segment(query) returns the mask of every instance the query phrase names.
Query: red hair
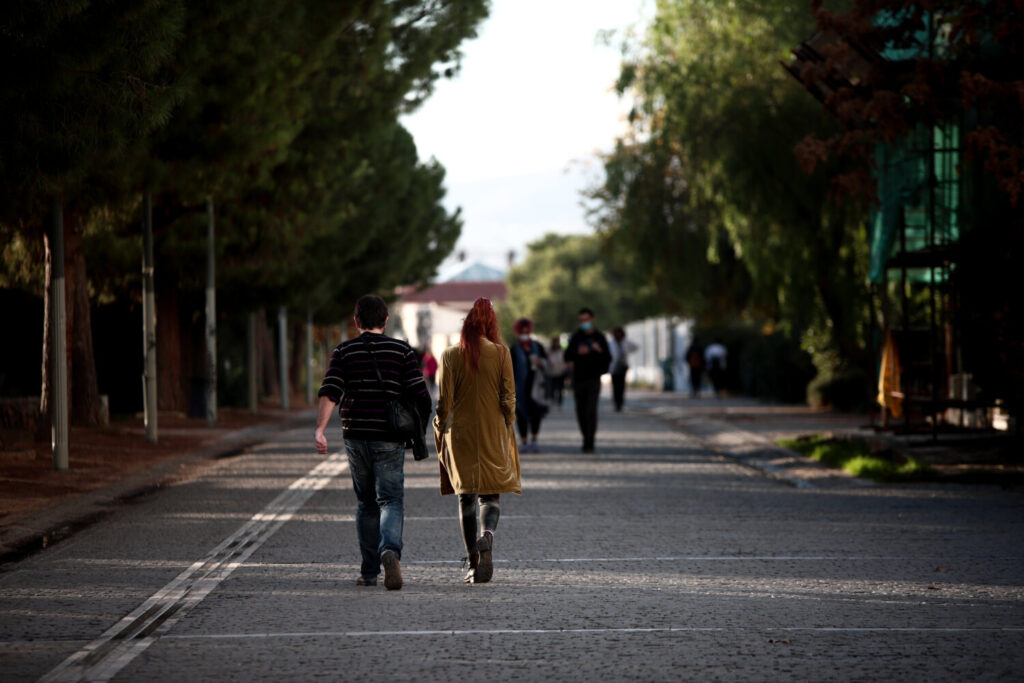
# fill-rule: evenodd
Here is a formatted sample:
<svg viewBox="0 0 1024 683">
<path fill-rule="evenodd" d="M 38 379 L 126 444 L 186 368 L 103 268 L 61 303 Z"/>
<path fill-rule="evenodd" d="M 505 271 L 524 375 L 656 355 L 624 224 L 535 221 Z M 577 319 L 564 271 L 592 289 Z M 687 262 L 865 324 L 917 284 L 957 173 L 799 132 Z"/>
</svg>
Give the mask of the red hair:
<svg viewBox="0 0 1024 683">
<path fill-rule="evenodd" d="M 477 299 L 464 321 L 459 345 L 469 365 L 474 372 L 478 369 L 481 352 L 481 337 L 485 337 L 490 341 L 497 344 L 503 344 L 496 314 L 491 303 L 488 299 L 482 297 Z"/>
</svg>

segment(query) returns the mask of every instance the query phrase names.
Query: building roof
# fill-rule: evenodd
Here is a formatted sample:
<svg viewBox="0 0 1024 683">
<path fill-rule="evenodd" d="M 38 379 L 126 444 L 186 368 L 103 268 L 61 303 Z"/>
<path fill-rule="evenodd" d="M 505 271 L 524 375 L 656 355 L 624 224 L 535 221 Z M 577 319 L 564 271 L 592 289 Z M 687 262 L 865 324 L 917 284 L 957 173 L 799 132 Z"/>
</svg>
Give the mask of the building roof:
<svg viewBox="0 0 1024 683">
<path fill-rule="evenodd" d="M 400 303 L 434 303 L 448 306 L 469 308 L 478 297 L 485 297 L 493 301 L 503 301 L 507 295 L 507 288 L 504 281 L 486 280 L 488 281 L 449 281 L 436 284 L 420 291 L 411 286 L 402 288 L 400 299 Z"/>
<path fill-rule="evenodd" d="M 505 272 L 497 268 L 492 267 L 482 263 L 474 263 L 451 276 L 445 279 L 446 282 L 471 282 L 502 281 L 505 277 Z"/>
</svg>

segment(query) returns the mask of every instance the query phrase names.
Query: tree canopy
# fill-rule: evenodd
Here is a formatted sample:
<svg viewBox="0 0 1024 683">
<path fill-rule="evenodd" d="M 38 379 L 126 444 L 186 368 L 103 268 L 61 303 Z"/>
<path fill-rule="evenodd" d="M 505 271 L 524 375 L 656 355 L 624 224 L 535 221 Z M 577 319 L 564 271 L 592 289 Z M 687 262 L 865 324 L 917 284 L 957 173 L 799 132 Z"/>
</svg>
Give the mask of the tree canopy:
<svg viewBox="0 0 1024 683">
<path fill-rule="evenodd" d="M 593 310 L 600 326 L 605 328 L 626 323 L 644 316 L 648 311 L 643 294 L 634 291 L 624 273 L 617 269 L 602 250 L 601 239 L 592 235 L 548 235 L 528 245 L 528 252 L 523 263 L 513 268 L 508 274 L 509 296 L 505 306 L 511 318 L 527 317 L 533 320 L 536 333 L 543 335 L 559 334 L 576 326 L 578 310 L 583 306 Z"/>
<path fill-rule="evenodd" d="M 437 160 L 419 160 L 413 140 L 397 119 L 423 102 L 438 81 L 458 71 L 463 41 L 472 38 L 488 11 L 488 0 L 295 0 L 227 0 L 211 3 L 188 0 L 85 0 L 71 3 L 10 2 L 0 8 L 0 52 L 10 66 L 0 78 L 0 234 L 6 238 L 2 283 L 39 290 L 42 252 L 39 236 L 55 199 L 63 201 L 69 263 L 78 263 L 68 296 L 88 310 L 90 301 L 138 303 L 141 293 L 139 216 L 142 192 L 153 192 L 157 297 L 198 296 L 205 282 L 206 202 L 215 207 L 220 311 L 240 311 L 289 304 L 311 311 L 319 321 L 336 323 L 358 294 L 373 290 L 388 295 L 397 285 L 429 279 L 454 244 L 462 225 L 458 213 L 444 209 L 444 169 Z M 71 336 L 90 335 L 87 318 L 71 324 Z M 164 315 L 161 324 L 166 331 L 176 316 Z"/>
<path fill-rule="evenodd" d="M 827 179 L 802 173 L 792 150 L 809 131 L 827 133 L 830 124 L 815 101 L 779 66 L 793 46 L 815 29 L 810 12 L 785 0 L 752 1 L 666 0 L 657 3 L 657 15 L 642 40 L 628 44 L 618 90 L 633 99 L 630 130 L 605 161 L 606 181 L 591 193 L 593 221 L 612 248 L 610 254 L 637 282 L 646 284 L 667 312 L 692 316 L 709 323 L 743 319 L 781 329 L 797 340 L 816 329 L 816 339 L 852 358 L 862 358 L 866 322 L 866 248 L 864 206 L 839 206 L 829 200 Z"/>
</svg>

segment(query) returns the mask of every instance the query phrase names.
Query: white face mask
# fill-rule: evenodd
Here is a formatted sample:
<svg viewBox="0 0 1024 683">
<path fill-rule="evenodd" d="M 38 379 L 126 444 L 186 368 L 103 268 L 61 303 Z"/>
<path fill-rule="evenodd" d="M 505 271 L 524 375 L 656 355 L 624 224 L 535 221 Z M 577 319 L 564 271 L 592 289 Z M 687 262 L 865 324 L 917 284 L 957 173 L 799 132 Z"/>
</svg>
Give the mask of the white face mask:
<svg viewBox="0 0 1024 683">
<path fill-rule="evenodd" d="M 528 334 L 521 334 L 519 335 L 519 339 L 524 342 L 529 341 L 530 341 L 530 334 L 526 333 Z"/>
</svg>

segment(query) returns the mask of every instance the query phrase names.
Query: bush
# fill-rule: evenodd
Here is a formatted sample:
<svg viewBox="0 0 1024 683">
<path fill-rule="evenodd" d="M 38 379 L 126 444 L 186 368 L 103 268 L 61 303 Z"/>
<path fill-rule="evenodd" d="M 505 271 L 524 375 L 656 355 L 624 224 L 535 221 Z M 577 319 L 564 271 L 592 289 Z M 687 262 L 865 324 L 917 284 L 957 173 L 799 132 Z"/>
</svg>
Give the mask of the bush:
<svg viewBox="0 0 1024 683">
<path fill-rule="evenodd" d="M 784 403 L 802 403 L 806 400 L 808 384 L 817 372 L 810 355 L 801 349 L 797 343 L 779 332 L 764 333 L 752 327 L 722 327 L 701 329 L 696 334 L 697 341 L 704 347 L 719 338 L 728 350 L 726 388 L 729 392 Z"/>
<path fill-rule="evenodd" d="M 867 377 L 860 370 L 844 370 L 834 375 L 824 374 L 820 376 L 808 386 L 808 400 L 813 405 L 830 407 L 836 410 L 852 412 L 865 412 L 872 403 L 871 388 Z"/>
</svg>

